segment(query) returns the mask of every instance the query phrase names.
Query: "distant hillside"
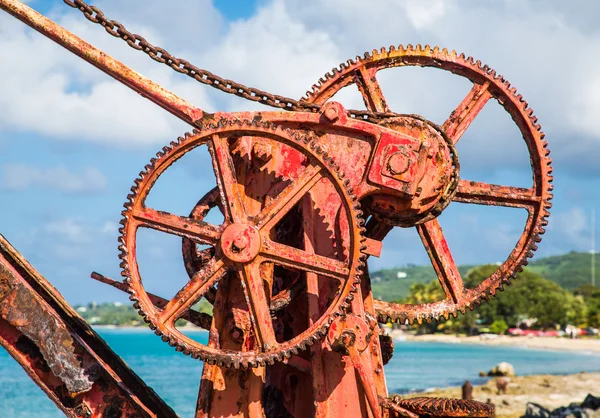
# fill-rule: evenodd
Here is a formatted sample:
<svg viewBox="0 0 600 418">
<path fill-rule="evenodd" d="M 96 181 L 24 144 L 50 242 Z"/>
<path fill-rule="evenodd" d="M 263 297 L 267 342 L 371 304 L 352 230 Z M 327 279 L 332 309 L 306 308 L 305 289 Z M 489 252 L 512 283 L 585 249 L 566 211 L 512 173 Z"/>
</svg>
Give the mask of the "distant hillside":
<svg viewBox="0 0 600 418">
<path fill-rule="evenodd" d="M 527 268 L 554 282 L 567 289 L 572 290 L 584 284 L 590 283 L 591 267 L 590 253 L 571 252 L 563 255 L 537 259 L 531 262 Z M 429 266 L 412 266 L 375 271 L 370 273 L 373 291 L 375 298 L 391 301 L 404 298 L 408 295 L 410 287 L 416 282 L 428 283 L 436 278 L 433 268 Z M 600 287 L 600 256 L 597 256 L 599 266 L 596 270 L 596 282 Z M 459 266 L 460 275 L 464 275 L 474 266 Z"/>
<path fill-rule="evenodd" d="M 567 289 L 572 290 L 584 284 L 589 284 L 591 280 L 591 253 L 585 253 L 571 252 L 563 255 L 548 257 L 533 261 L 528 268 L 544 277 L 557 283 Z M 595 273 L 596 283 L 600 287 L 600 273 L 597 268 Z M 600 255 L 596 254 L 597 263 L 600 263 Z"/>
<path fill-rule="evenodd" d="M 380 270 L 370 273 L 372 284 L 373 293 L 375 298 L 389 301 L 404 298 L 409 294 L 410 287 L 415 283 L 428 283 L 435 279 L 436 275 L 432 267 L 428 266 L 410 266 L 406 267 Z M 465 275 L 473 266 L 459 266 L 460 275 Z"/>
</svg>

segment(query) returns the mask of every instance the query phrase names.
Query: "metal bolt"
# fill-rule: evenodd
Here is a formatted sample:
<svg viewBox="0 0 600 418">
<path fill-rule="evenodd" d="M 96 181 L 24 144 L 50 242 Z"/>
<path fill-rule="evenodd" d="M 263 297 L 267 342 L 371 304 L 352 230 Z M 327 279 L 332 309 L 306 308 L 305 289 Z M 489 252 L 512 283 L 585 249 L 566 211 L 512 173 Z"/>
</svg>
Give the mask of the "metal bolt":
<svg viewBox="0 0 600 418">
<path fill-rule="evenodd" d="M 245 249 L 249 243 L 248 239 L 245 235 L 241 235 L 237 237 L 233 240 L 232 246 L 232 250 L 238 252 L 239 252 Z"/>
<path fill-rule="evenodd" d="M 356 336 L 354 332 L 351 330 L 347 329 L 342 332 L 340 337 L 339 339 L 339 343 L 344 347 L 350 347 L 354 345 L 356 340 Z"/>
<path fill-rule="evenodd" d="M 339 119 L 339 115 L 337 107 L 331 106 L 325 110 L 324 115 L 326 119 L 333 123 Z"/>
<path fill-rule="evenodd" d="M 230 332 L 231 336 L 232 337 L 234 341 L 239 341 L 243 336 L 243 331 L 239 328 L 237 327 L 233 327 Z"/>
<path fill-rule="evenodd" d="M 410 165 L 410 161 L 404 154 L 400 152 L 396 152 L 389 157 L 387 164 L 388 169 L 392 174 L 397 175 L 401 174 L 407 171 Z"/>
</svg>

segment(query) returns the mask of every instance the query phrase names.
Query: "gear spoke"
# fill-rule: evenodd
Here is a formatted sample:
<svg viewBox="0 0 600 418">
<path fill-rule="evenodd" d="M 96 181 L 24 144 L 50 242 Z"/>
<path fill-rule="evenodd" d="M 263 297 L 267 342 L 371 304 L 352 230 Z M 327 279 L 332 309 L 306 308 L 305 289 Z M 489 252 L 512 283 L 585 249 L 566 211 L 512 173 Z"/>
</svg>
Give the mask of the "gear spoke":
<svg viewBox="0 0 600 418">
<path fill-rule="evenodd" d="M 220 228 L 212 224 L 152 209 L 143 207 L 138 209 L 136 208 L 132 209 L 132 217 L 142 226 L 186 238 L 190 238 L 203 244 L 211 245 L 215 245 L 218 241 L 221 235 Z"/>
<path fill-rule="evenodd" d="M 307 144 L 301 132 L 293 133 L 279 126 L 248 119 L 233 121 L 217 120 L 214 125 L 206 126 L 163 149 L 140 174 L 128 199 L 123 216 L 119 249 L 123 272 L 128 279 L 128 289 L 137 309 L 158 335 L 185 354 L 225 367 L 255 367 L 283 360 L 317 342 L 325 333 L 331 322 L 331 317 L 339 315 L 348 307 L 363 265 L 361 217 L 355 196 L 350 194 L 349 187 L 340 176 L 338 169 L 318 144 Z M 313 185 L 322 178 L 326 178 L 338 194 L 347 224 L 343 224 L 344 254 L 343 261 L 306 253 L 303 249 L 297 249 L 269 241 L 271 233 L 275 236 L 283 231 L 259 230 L 254 222 L 265 208 L 261 205 L 274 195 L 276 202 L 266 205 L 271 209 L 263 214 L 265 224 L 275 217 L 271 212 L 286 211 L 294 207 L 293 199 L 301 202 Z M 187 218 L 144 209 L 143 202 L 165 170 L 187 153 L 202 145 L 208 145 L 218 182 L 217 187 L 200 200 Z M 161 309 L 155 305 L 144 286 L 136 253 L 137 229 L 142 226 L 154 228 L 184 237 L 183 252 L 190 281 Z M 278 341 L 275 326 L 271 319 L 271 311 L 280 309 L 305 290 L 304 275 L 298 275 L 298 283 L 271 299 L 271 263 L 295 272 L 304 271 L 313 272 L 321 277 L 332 277 L 336 280 L 326 309 L 298 333 L 282 342 Z M 213 324 L 221 328 L 228 317 L 228 306 L 248 309 L 251 319 L 252 336 L 256 344 L 231 346 L 212 343 L 206 344 L 191 339 L 175 326 L 177 319 L 188 316 L 193 306 L 202 298 L 207 298 L 224 277 L 228 284 L 219 288 Z M 287 162 L 286 175 L 272 178 L 270 174 L 248 182 L 248 195 L 244 189 L 247 182 L 236 182 L 247 175 L 245 161 L 232 153 L 227 140 L 247 136 L 295 149 L 305 158 Z M 203 222 L 203 218 L 219 202 L 223 203 L 224 223 L 216 226 Z M 196 245 L 201 243 L 212 247 L 199 253 Z M 295 184 L 281 183 L 281 178 L 296 178 Z M 275 188 L 285 191 L 279 201 Z M 222 305 L 229 297 L 233 303 Z M 249 325 L 240 323 L 242 331 Z M 236 287 L 229 291 L 232 282 Z"/>
<path fill-rule="evenodd" d="M 356 83 L 359 90 L 363 97 L 364 102 L 368 110 L 375 112 L 388 112 L 390 111 L 376 76 L 377 68 L 368 69 L 363 66 L 357 72 Z"/>
<path fill-rule="evenodd" d="M 247 303 L 250 313 L 258 344 L 262 346 L 264 351 L 272 350 L 277 344 L 275 333 L 270 311 L 268 298 L 265 291 L 264 282 L 261 276 L 260 269 L 260 262 L 256 261 L 245 265 L 239 271 L 242 282 Z"/>
<path fill-rule="evenodd" d="M 323 105 L 345 87 L 361 83 L 361 75 L 393 68 L 425 67 L 442 70 L 469 80 L 472 87 L 445 122 L 442 129 L 449 149 L 455 145 L 492 98 L 508 113 L 517 126 L 528 149 L 530 166 L 533 174 L 533 188 L 523 189 L 463 181 L 459 183 L 457 175 L 450 180 L 449 186 L 436 203 L 435 210 L 412 226 L 436 217 L 453 201 L 475 204 L 525 208 L 529 215 L 521 236 L 511 253 L 495 272 L 473 289 L 464 289 L 453 261 L 439 260 L 439 252 L 434 245 L 441 246 L 439 242 L 427 242 L 436 235 L 428 233 L 431 224 L 417 227 L 425 245 L 431 252 L 432 263 L 441 279 L 446 295 L 451 295 L 455 289 L 455 299 L 450 296 L 441 301 L 409 304 L 379 303 L 376 309 L 380 321 L 399 321 L 406 324 L 441 318 L 464 311 L 488 298 L 502 288 L 536 250 L 543 234 L 551 206 L 552 192 L 552 169 L 547 142 L 536 117 L 526 101 L 507 80 L 481 61 L 443 48 L 417 45 L 402 45 L 373 51 L 342 64 L 324 77 L 305 94 L 303 101 Z M 385 213 L 379 215 L 382 225 L 377 224 L 378 219 L 373 216 L 366 226 L 368 238 L 382 240 L 397 220 Z M 369 110 L 359 111 L 349 111 L 351 115 L 393 128 L 395 115 L 391 113 L 375 115 L 368 105 Z M 453 164 L 457 171 L 460 167 L 456 152 L 452 152 Z M 446 243 L 439 229 L 442 243 Z M 459 288 L 452 289 L 452 283 Z M 364 206 L 369 209 L 367 200 Z"/>
<path fill-rule="evenodd" d="M 264 229 L 269 230 L 279 222 L 300 200 L 304 196 L 308 193 L 323 176 L 321 172 L 321 167 L 311 165 L 302 172 L 303 173 L 281 192 L 274 201 L 261 212 L 257 218 L 256 227 L 260 230 Z"/>
<path fill-rule="evenodd" d="M 261 253 L 264 258 L 282 266 L 306 271 L 333 278 L 342 281 L 347 279 L 350 272 L 346 263 L 335 259 L 318 255 L 286 245 L 267 240 L 263 245 Z"/>
<path fill-rule="evenodd" d="M 530 211 L 541 202 L 541 197 L 536 195 L 533 189 L 520 188 L 511 186 L 507 186 L 464 180 L 460 180 L 457 192 L 453 201 L 475 204 L 498 206 L 525 208 Z"/>
<path fill-rule="evenodd" d="M 458 303 L 464 291 L 464 284 L 449 248 L 438 220 L 435 219 L 423 224 L 418 225 L 417 229 L 420 236 L 430 258 L 435 271 L 447 297 L 452 299 L 454 303 Z"/>
<path fill-rule="evenodd" d="M 475 84 L 468 94 L 445 122 L 442 127 L 446 132 L 447 135 L 451 138 L 453 143 L 456 144 L 470 125 L 492 96 L 489 90 L 490 82 L 488 80 L 483 84 Z"/>
<path fill-rule="evenodd" d="M 204 294 L 220 279 L 224 272 L 224 263 L 223 259 L 217 259 L 213 258 L 205 265 L 203 269 L 199 270 L 190 280 L 165 306 L 159 316 L 158 321 L 162 324 L 169 323 L 173 323 L 179 318 L 197 302 L 200 297 Z"/>
<path fill-rule="evenodd" d="M 238 183 L 236 178 L 234 165 L 227 139 L 217 134 L 212 135 L 209 147 L 212 157 L 214 170 L 223 203 L 223 207 L 225 211 L 224 217 L 230 222 L 240 221 L 246 217 L 238 189 Z"/>
</svg>

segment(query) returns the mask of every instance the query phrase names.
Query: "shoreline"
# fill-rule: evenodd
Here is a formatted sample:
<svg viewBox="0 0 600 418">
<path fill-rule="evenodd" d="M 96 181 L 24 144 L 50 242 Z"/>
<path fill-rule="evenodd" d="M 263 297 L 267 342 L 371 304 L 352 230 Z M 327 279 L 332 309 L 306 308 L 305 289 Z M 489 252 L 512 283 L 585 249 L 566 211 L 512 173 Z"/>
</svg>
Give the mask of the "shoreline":
<svg viewBox="0 0 600 418">
<path fill-rule="evenodd" d="M 113 330 L 134 331 L 145 330 L 154 333 L 149 327 L 150 326 L 142 325 L 137 326 L 129 325 L 122 326 L 120 325 L 89 325 L 95 330 Z M 184 331 L 203 331 L 208 332 L 208 331 L 200 327 L 193 325 L 186 325 L 178 328 Z"/>
<path fill-rule="evenodd" d="M 461 344 L 487 346 L 506 346 L 515 348 L 541 350 L 546 351 L 575 352 L 581 354 L 600 355 L 600 338 L 582 338 L 572 339 L 560 337 L 497 336 L 462 336 L 442 334 L 432 334 L 416 335 L 398 330 L 392 330 L 389 334 L 396 344 L 406 341 L 417 342 L 425 342 L 451 344 Z M 93 329 L 113 329 L 134 331 L 145 330 L 151 331 L 149 327 L 143 326 L 91 325 Z M 193 325 L 188 324 L 181 329 L 192 331 L 206 331 L 201 328 Z"/>
<path fill-rule="evenodd" d="M 496 416 L 504 418 L 518 418 L 525 414 L 527 402 L 535 403 L 551 410 L 574 403 L 581 403 L 588 394 L 600 397 L 600 373 L 591 373 L 582 372 L 566 375 L 535 375 L 511 377 L 505 394 L 497 394 L 496 378 L 492 378 L 487 382 L 481 385 L 473 385 L 473 400 L 484 402 L 491 401 L 496 407 Z M 462 395 L 460 386 L 428 390 L 423 392 L 401 395 L 405 398 L 411 398 L 424 396 L 433 397 L 453 398 L 460 399 Z M 592 417 L 600 417 L 599 409 Z"/>
<path fill-rule="evenodd" d="M 390 334 L 396 343 L 401 343 L 402 341 L 425 342 L 432 342 L 452 344 L 468 344 L 488 346 L 506 346 L 516 348 L 522 348 L 548 351 L 577 352 L 581 354 L 589 354 L 600 355 L 600 339 L 592 339 L 584 338 L 572 339 L 556 337 L 536 337 L 514 336 L 498 336 L 492 337 L 474 336 L 470 337 L 462 336 L 438 334 L 428 334 L 418 336 L 394 330 Z"/>
<path fill-rule="evenodd" d="M 574 372 L 566 374 L 541 374 L 510 377 L 506 394 L 497 394 L 496 377 L 486 377 L 487 381 L 481 385 L 474 375 L 471 380 L 473 387 L 473 399 L 482 402 L 490 401 L 495 404 L 497 418 L 518 418 L 524 415 L 528 402 L 536 403 L 550 410 L 573 403 L 581 403 L 588 394 L 600 397 L 600 372 Z M 418 336 L 395 330 L 390 333 L 397 347 L 404 341 L 415 342 L 507 347 L 537 350 L 569 352 L 581 354 L 600 355 L 600 339 L 572 339 L 552 337 L 544 337 L 500 336 L 491 338 L 484 336 L 471 337 L 450 335 L 424 335 Z M 461 386 L 427 388 L 421 391 L 401 395 L 404 399 L 423 396 L 461 399 Z M 98 330 L 109 329 L 138 332 L 142 330 L 152 332 L 148 327 L 142 326 L 136 327 L 130 326 L 96 325 L 92 327 Z M 196 327 L 189 327 L 189 331 L 203 331 Z M 599 412 L 591 417 L 600 417 Z"/>
</svg>

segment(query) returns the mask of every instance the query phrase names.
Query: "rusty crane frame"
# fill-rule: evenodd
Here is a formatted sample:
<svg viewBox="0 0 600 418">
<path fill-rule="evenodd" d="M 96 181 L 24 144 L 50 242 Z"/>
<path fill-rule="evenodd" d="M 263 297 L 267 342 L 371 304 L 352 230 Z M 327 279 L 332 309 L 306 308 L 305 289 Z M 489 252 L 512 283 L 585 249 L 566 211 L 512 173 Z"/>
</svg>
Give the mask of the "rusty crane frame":
<svg viewBox="0 0 600 418">
<path fill-rule="evenodd" d="M 279 96 L 216 76 L 155 46 L 81 0 L 65 0 L 66 4 L 82 12 L 85 17 L 128 45 L 176 71 L 222 91 L 276 108 L 272 111 L 207 114 L 79 38 L 17 0 L 0 0 L 0 8 L 192 126 L 193 130 L 164 147 L 139 174 L 124 205 L 119 244 L 123 282 L 95 273 L 91 277 L 129 293 L 136 309 L 156 334 L 177 350 L 204 362 L 195 417 L 490 417 L 492 406 L 472 401 L 429 398 L 404 399 L 388 396 L 384 367 L 394 351 L 391 340 L 380 332 L 378 323 L 390 321 L 408 324 L 441 319 L 475 308 L 507 284 L 535 252 L 549 214 L 552 176 L 547 142 L 530 107 L 509 83 L 490 68 L 453 51 L 420 45 L 376 50 L 341 65 L 326 75 L 300 100 Z M 30 264 L 3 237 L 0 241 L 0 342 L 67 417 L 175 417 L 175 413 L 114 353 Z M 474 288 L 465 288 L 437 218 L 451 202 L 526 209 L 528 215 L 521 238 L 504 263 Z M 456 143 L 491 98 L 497 100 L 518 126 L 529 153 L 534 182 L 528 189 L 461 179 Z M 379 255 L 384 238 L 395 227 L 416 227 L 445 293 L 443 300 L 420 304 L 398 304 L 373 299 L 366 258 Z M 388 106 L 376 75 L 382 69 L 405 66 L 434 67 L 468 79 L 474 86 L 441 127 L 420 116 L 394 113 Z M 216 178 L 215 188 L 201 197 L 186 217 L 147 207 L 146 198 L 163 172 L 189 151 L 207 146 Z M 182 238 L 182 256 L 189 279 L 171 300 L 147 292 L 138 267 L 136 248 L 139 229 L 151 229 Z M 343 87 L 353 85 L 360 91 L 368 110 L 349 110 L 329 99 Z M 175 325 L 181 317 L 210 332 L 207 345 L 189 338 Z M 193 308 L 203 297 L 214 306 L 212 316 Z M 222 213 L 223 223 L 214 225 L 206 220 L 211 209 Z"/>
</svg>

